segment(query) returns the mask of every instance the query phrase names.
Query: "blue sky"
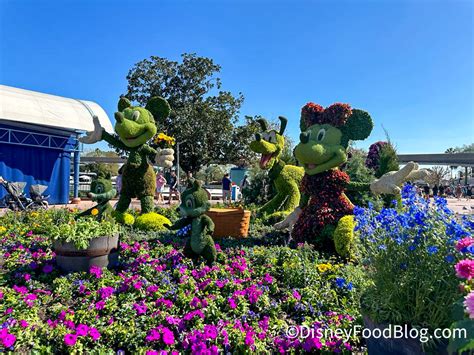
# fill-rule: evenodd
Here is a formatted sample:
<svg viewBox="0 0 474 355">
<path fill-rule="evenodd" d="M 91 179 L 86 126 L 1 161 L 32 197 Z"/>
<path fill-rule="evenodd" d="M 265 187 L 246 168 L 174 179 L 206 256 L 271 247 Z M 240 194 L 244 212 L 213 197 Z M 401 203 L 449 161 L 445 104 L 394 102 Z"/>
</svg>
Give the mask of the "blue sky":
<svg viewBox="0 0 474 355">
<path fill-rule="evenodd" d="M 95 101 L 101 105 L 112 119 L 118 96 L 126 91 L 126 74 L 133 64 L 152 55 L 178 60 L 181 53 L 192 52 L 213 58 L 222 68 L 223 89 L 246 95 L 240 116 L 260 114 L 270 119 L 283 115 L 289 118 L 288 133 L 296 140 L 299 135 L 298 124 L 300 108 L 309 100 L 326 106 L 335 102 L 345 102 L 370 112 L 376 125 L 371 137 L 356 145 L 367 148 L 371 143 L 385 138 L 382 126 L 386 128 L 401 153 L 443 152 L 446 148 L 474 142 L 473 2 L 467 1 L 335 1 L 144 1 L 47 1 L 0 0 L 0 83 L 58 95 Z"/>
</svg>

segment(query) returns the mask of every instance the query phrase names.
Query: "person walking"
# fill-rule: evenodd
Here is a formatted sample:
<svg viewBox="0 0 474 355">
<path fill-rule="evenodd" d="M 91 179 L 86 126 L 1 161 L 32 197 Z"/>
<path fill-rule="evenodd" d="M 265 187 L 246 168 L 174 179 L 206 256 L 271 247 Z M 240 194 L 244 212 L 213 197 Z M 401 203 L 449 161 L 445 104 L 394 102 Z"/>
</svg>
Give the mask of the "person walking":
<svg viewBox="0 0 474 355">
<path fill-rule="evenodd" d="M 231 202 L 231 188 L 232 182 L 230 178 L 228 173 L 226 173 L 223 178 L 222 181 L 223 202 L 225 205 L 226 201 L 227 199 L 230 204 Z"/>
<path fill-rule="evenodd" d="M 467 185 L 466 190 L 466 200 L 471 200 L 472 196 L 473 192 L 472 194 L 472 187 L 469 185 Z"/>
<path fill-rule="evenodd" d="M 172 171 L 169 180 L 169 186 L 170 190 L 169 195 L 169 199 L 168 203 L 170 206 L 173 196 L 175 195 L 177 198 L 179 203 L 180 201 L 180 194 L 178 190 L 178 181 L 177 176 L 175 171 Z"/>
<path fill-rule="evenodd" d="M 460 184 L 458 184 L 455 188 L 455 189 L 454 193 L 456 198 L 459 200 L 461 200 L 462 194 L 462 189 Z"/>
<path fill-rule="evenodd" d="M 164 202 L 163 196 L 162 193 L 164 187 L 167 181 L 161 172 L 159 172 L 156 177 L 156 192 L 157 200 L 158 204 L 163 204 Z"/>
<path fill-rule="evenodd" d="M 438 195 L 439 190 L 438 185 L 435 185 L 433 188 L 433 197 L 439 196 Z"/>
<path fill-rule="evenodd" d="M 423 187 L 424 193 L 424 195 L 425 199 L 429 199 L 430 197 L 430 188 L 428 184 Z"/>
</svg>

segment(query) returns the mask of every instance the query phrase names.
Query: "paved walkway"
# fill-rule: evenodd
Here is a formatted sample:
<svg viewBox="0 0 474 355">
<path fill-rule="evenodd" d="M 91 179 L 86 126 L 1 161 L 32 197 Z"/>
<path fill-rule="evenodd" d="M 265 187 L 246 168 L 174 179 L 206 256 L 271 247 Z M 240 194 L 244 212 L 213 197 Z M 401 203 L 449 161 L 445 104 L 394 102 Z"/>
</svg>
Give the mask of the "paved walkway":
<svg viewBox="0 0 474 355">
<path fill-rule="evenodd" d="M 458 200 L 454 198 L 448 198 L 448 207 L 456 213 L 466 215 L 474 215 L 474 199 L 470 200 L 462 199 L 463 200 Z M 83 200 L 78 204 L 56 205 L 52 207 L 57 208 L 65 207 L 76 208 L 82 210 L 88 209 L 96 203 L 89 200 Z M 132 199 L 131 208 L 140 209 L 140 201 L 136 199 Z M 118 200 L 114 198 L 111 203 L 114 207 Z M 179 202 L 176 200 L 174 200 L 171 206 L 176 206 Z M 162 204 L 158 206 L 166 208 L 171 205 L 166 204 Z M 0 216 L 7 210 L 4 209 L 0 209 Z M 222 200 L 212 200 L 212 203 L 222 202 Z M 155 201 L 155 205 L 157 205 L 156 200 Z"/>
</svg>

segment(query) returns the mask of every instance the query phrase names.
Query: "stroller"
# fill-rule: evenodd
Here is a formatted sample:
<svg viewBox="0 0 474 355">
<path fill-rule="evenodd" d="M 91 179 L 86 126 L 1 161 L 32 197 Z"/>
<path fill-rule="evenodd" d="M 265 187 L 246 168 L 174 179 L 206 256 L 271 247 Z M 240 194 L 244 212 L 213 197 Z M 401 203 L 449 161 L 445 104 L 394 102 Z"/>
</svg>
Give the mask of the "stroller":
<svg viewBox="0 0 474 355">
<path fill-rule="evenodd" d="M 4 187 L 8 194 L 0 201 L 0 205 L 14 211 L 21 211 L 41 209 L 47 209 L 49 205 L 47 201 L 48 196 L 43 196 L 42 193 L 46 190 L 47 186 L 41 185 L 32 185 L 30 189 L 30 193 L 33 198 L 28 198 L 24 193 L 24 189 L 26 185 L 26 182 L 9 182 L 1 177 L 0 178 L 0 185 Z"/>
<path fill-rule="evenodd" d="M 44 185 L 36 184 L 38 185 L 31 185 L 29 190 L 30 194 L 30 198 L 31 198 L 33 203 L 31 207 L 33 209 L 46 209 L 49 207 L 48 198 L 51 196 L 47 195 L 43 195 L 43 193 L 47 190 L 48 186 Z"/>
</svg>

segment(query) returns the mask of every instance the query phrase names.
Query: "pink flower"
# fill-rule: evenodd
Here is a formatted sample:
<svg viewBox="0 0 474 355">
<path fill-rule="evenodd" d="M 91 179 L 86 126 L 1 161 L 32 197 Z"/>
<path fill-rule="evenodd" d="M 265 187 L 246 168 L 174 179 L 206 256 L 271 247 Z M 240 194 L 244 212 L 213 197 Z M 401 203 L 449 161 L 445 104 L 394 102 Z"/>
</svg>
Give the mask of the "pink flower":
<svg viewBox="0 0 474 355">
<path fill-rule="evenodd" d="M 105 302 L 103 301 L 98 301 L 95 306 L 95 307 L 97 310 L 101 310 L 104 309 L 105 306 Z"/>
<path fill-rule="evenodd" d="M 228 301 L 229 305 L 231 309 L 235 309 L 237 306 L 236 300 L 233 298 L 229 298 Z"/>
<path fill-rule="evenodd" d="M 170 345 L 174 344 L 175 340 L 174 337 L 174 333 L 169 329 L 165 327 L 162 330 L 163 341 L 166 345 Z"/>
<path fill-rule="evenodd" d="M 462 251 L 466 248 L 473 244 L 474 244 L 474 238 L 469 237 L 465 237 L 458 241 L 456 245 L 456 249 L 459 251 Z"/>
<path fill-rule="evenodd" d="M 137 315 L 141 315 L 146 313 L 147 309 L 146 303 L 142 302 L 139 304 L 137 303 L 133 304 L 133 307 L 136 311 Z"/>
<path fill-rule="evenodd" d="M 474 319 L 474 291 L 471 291 L 465 298 L 464 304 L 466 311 L 469 315 L 469 318 Z"/>
<path fill-rule="evenodd" d="M 293 290 L 293 294 L 292 292 L 294 298 L 298 300 L 302 299 L 301 298 L 301 296 L 297 290 Z"/>
<path fill-rule="evenodd" d="M 101 278 L 102 274 L 102 269 L 100 267 L 93 265 L 90 268 L 90 274 L 96 275 L 94 276 L 97 278 Z"/>
<path fill-rule="evenodd" d="M 95 341 L 99 339 L 101 335 L 100 335 L 99 331 L 95 328 L 89 328 L 89 336 Z"/>
<path fill-rule="evenodd" d="M 143 283 L 139 281 L 140 282 L 136 282 L 133 286 L 134 288 L 138 290 L 138 289 L 142 289 L 141 288 L 143 284 Z"/>
<path fill-rule="evenodd" d="M 77 336 L 87 336 L 88 334 L 89 329 L 87 325 L 83 324 L 79 324 L 76 328 L 76 332 Z"/>
<path fill-rule="evenodd" d="M 64 343 L 68 346 L 73 346 L 75 345 L 77 340 L 77 336 L 74 334 L 69 333 L 64 336 Z"/>
<path fill-rule="evenodd" d="M 246 333 L 245 340 L 245 344 L 248 346 L 252 346 L 254 344 L 254 340 L 251 332 L 247 332 L 249 333 Z"/>
<path fill-rule="evenodd" d="M 27 328 L 29 324 L 28 323 L 26 320 L 20 320 L 19 323 L 22 328 Z"/>
<path fill-rule="evenodd" d="M 268 284 L 274 283 L 273 282 L 273 277 L 267 273 L 266 275 L 265 273 L 263 280 Z"/>
<path fill-rule="evenodd" d="M 151 329 L 145 339 L 147 342 L 151 342 L 160 340 L 161 336 L 161 335 L 157 329 Z"/>
<path fill-rule="evenodd" d="M 459 278 L 464 278 L 469 280 L 474 277 L 474 260 L 465 259 L 460 261 L 455 265 L 456 273 Z"/>
<path fill-rule="evenodd" d="M 8 348 L 13 346 L 16 340 L 16 336 L 12 334 L 7 333 L 5 336 L 3 336 L 2 342 L 4 346 L 4 347 Z"/>
</svg>

